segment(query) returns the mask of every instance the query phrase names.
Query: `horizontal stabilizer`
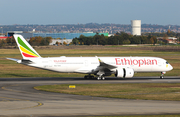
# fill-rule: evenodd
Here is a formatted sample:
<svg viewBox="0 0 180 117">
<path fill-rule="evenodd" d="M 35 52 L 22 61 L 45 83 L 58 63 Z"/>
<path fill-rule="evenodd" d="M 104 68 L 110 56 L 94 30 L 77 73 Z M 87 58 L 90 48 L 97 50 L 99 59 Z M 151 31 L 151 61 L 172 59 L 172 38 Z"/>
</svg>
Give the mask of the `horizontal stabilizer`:
<svg viewBox="0 0 180 117">
<path fill-rule="evenodd" d="M 17 61 L 15 62 L 19 61 L 19 59 L 9 58 L 5 58 L 13 61 Z"/>
</svg>

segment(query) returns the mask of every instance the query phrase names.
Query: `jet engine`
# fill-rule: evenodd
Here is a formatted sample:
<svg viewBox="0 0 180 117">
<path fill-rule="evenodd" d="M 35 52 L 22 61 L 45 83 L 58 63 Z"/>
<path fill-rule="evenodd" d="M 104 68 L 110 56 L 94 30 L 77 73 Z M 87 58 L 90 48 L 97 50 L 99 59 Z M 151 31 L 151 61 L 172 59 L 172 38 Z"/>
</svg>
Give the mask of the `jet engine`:
<svg viewBox="0 0 180 117">
<path fill-rule="evenodd" d="M 134 75 L 134 70 L 131 68 L 118 68 L 120 69 L 116 69 L 116 73 L 115 76 L 121 78 L 132 78 Z"/>
</svg>

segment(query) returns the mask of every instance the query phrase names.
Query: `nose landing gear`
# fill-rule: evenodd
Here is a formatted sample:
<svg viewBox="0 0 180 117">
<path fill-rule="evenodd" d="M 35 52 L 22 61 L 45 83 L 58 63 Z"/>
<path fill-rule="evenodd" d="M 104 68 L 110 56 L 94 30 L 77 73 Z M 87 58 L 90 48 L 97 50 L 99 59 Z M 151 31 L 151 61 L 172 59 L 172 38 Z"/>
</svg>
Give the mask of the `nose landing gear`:
<svg viewBox="0 0 180 117">
<path fill-rule="evenodd" d="M 164 77 L 164 74 L 167 72 L 161 72 L 160 80 L 161 79 L 165 78 Z"/>
</svg>

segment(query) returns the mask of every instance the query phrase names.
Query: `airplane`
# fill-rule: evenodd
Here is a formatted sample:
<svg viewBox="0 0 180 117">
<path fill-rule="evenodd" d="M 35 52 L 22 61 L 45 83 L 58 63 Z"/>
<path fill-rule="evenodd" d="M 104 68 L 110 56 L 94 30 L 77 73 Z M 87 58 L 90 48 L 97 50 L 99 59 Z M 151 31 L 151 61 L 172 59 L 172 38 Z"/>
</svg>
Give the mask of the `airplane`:
<svg viewBox="0 0 180 117">
<path fill-rule="evenodd" d="M 134 73 L 141 72 L 160 72 L 161 74 L 160 79 L 164 78 L 164 74 L 168 71 L 172 70 L 173 68 L 166 60 L 161 58 L 155 57 L 96 57 L 98 56 L 92 57 L 67 57 L 63 56 L 59 57 L 48 57 L 44 58 L 39 55 L 32 47 L 23 37 L 24 36 L 17 34 L 13 35 L 19 48 L 21 54 L 23 58 L 21 60 L 12 58 L 7 58 L 7 59 L 15 61 L 18 63 L 33 67 L 57 72 L 66 73 L 76 73 L 89 74 L 84 76 L 85 79 L 90 78 L 94 78 L 94 75 L 97 76 L 97 80 L 104 80 L 105 76 L 109 76 L 113 74 L 117 77 L 120 78 L 132 78 L 134 75 Z"/>
</svg>

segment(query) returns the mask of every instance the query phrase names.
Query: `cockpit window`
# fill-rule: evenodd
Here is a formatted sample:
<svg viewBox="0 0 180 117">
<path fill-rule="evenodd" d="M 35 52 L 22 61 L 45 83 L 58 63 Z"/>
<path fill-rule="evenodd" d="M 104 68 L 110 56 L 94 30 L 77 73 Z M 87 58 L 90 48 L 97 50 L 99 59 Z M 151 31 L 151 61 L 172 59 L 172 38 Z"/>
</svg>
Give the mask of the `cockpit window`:
<svg viewBox="0 0 180 117">
<path fill-rule="evenodd" d="M 170 64 L 167 62 L 166 60 L 166 64 Z"/>
</svg>

